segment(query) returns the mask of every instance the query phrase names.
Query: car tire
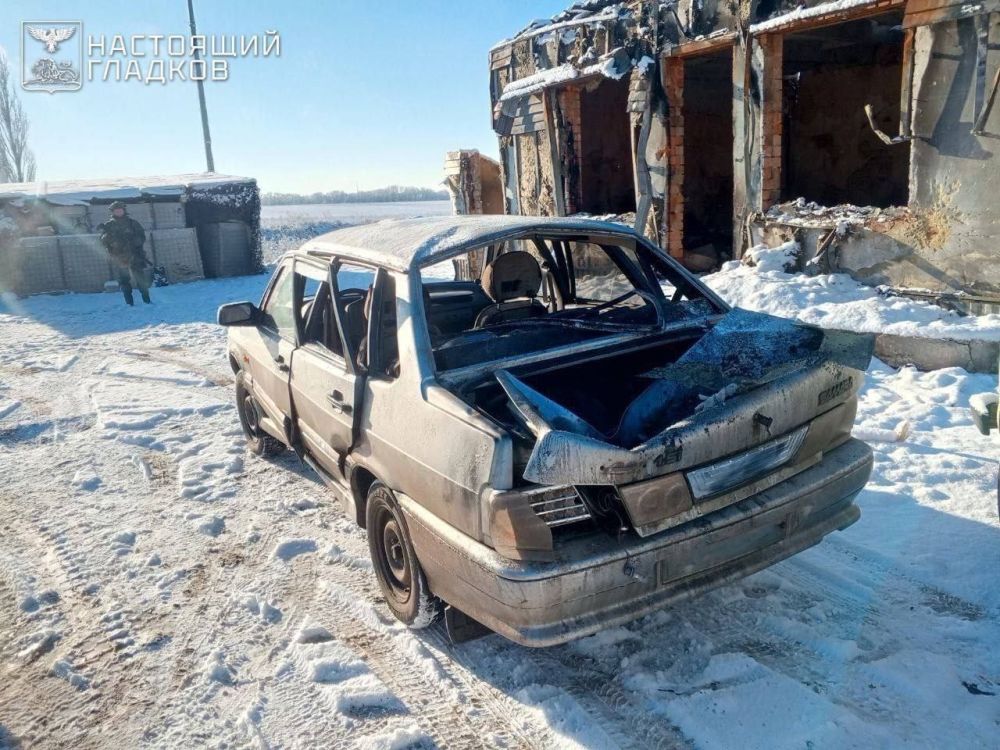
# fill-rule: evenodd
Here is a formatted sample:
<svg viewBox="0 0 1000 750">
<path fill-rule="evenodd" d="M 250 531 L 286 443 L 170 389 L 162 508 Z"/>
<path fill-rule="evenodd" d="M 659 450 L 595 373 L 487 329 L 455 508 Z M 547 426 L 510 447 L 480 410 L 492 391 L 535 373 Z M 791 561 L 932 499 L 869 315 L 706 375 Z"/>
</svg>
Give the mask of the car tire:
<svg viewBox="0 0 1000 750">
<path fill-rule="evenodd" d="M 246 386 L 244 373 L 241 369 L 236 376 L 236 396 L 237 408 L 240 420 L 250 451 L 259 456 L 268 457 L 282 453 L 286 448 L 284 443 L 265 432 L 260 426 L 260 409 L 250 391 Z"/>
<path fill-rule="evenodd" d="M 374 482 L 368 491 L 366 507 L 366 525 L 370 555 L 377 580 L 387 605 L 395 617 L 412 629 L 424 628 L 439 620 L 443 612 L 443 603 L 430 592 L 424 573 L 415 554 L 403 514 L 392 492 L 382 482 Z"/>
</svg>

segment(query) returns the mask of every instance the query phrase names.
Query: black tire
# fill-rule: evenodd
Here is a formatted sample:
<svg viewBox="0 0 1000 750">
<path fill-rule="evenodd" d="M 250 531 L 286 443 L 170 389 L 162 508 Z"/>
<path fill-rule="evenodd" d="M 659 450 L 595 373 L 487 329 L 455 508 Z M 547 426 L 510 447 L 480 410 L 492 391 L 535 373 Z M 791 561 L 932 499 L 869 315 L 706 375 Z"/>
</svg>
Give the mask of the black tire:
<svg viewBox="0 0 1000 750">
<path fill-rule="evenodd" d="M 236 399 L 238 412 L 241 423 L 250 451 L 257 455 L 265 457 L 277 455 L 283 452 L 286 448 L 284 443 L 265 432 L 260 426 L 260 408 L 256 403 L 252 394 L 246 386 L 244 373 L 241 369 L 236 376 Z"/>
<path fill-rule="evenodd" d="M 430 592 L 425 576 L 415 554 L 403 514 L 391 491 L 382 482 L 374 482 L 369 489 L 366 507 L 366 524 L 369 548 L 375 574 L 387 605 L 397 619 L 413 629 L 425 628 L 440 619 L 443 612 L 443 603 Z"/>
</svg>

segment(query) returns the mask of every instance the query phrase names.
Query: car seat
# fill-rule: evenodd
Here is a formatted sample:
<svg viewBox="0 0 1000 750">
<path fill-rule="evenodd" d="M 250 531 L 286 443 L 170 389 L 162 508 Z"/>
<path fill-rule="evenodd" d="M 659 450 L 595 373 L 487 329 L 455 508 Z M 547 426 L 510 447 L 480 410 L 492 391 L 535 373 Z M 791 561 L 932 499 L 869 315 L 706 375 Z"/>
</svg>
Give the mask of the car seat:
<svg viewBox="0 0 1000 750">
<path fill-rule="evenodd" d="M 494 303 L 480 311 L 475 322 L 475 329 L 510 321 L 541 316 L 547 314 L 547 307 L 537 298 L 543 276 L 539 263 L 531 253 L 524 251 L 512 251 L 500 255 L 485 267 L 481 280 L 482 288 Z"/>
</svg>

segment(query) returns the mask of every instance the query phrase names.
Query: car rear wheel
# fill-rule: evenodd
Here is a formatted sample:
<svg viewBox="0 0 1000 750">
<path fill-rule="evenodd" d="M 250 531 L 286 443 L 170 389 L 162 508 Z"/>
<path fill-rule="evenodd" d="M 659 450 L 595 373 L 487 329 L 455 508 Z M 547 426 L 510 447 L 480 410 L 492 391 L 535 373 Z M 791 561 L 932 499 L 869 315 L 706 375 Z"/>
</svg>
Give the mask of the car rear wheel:
<svg viewBox="0 0 1000 750">
<path fill-rule="evenodd" d="M 286 447 L 282 442 L 265 432 L 260 425 L 260 408 L 246 384 L 242 369 L 236 376 L 236 395 L 237 407 L 242 427 L 247 439 L 248 448 L 255 454 L 266 457 L 276 455 L 284 451 Z"/>
<path fill-rule="evenodd" d="M 366 524 L 370 554 L 378 583 L 388 606 L 397 619 L 414 629 L 427 627 L 439 619 L 443 611 L 442 601 L 431 594 L 424 574 L 414 552 L 404 517 L 391 491 L 382 482 L 374 482 L 368 492 L 366 510 Z"/>
</svg>

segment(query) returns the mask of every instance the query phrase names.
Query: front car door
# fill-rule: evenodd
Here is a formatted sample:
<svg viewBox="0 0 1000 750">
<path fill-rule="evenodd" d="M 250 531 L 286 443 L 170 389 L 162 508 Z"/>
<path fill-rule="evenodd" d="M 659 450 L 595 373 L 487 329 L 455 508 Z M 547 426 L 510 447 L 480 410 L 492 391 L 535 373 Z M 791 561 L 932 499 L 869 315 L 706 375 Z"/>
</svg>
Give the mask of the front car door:
<svg viewBox="0 0 1000 750">
<path fill-rule="evenodd" d="M 358 362 L 358 355 L 368 331 L 366 305 L 375 276 L 374 269 L 336 264 L 329 269 L 306 261 L 297 261 L 295 271 L 297 275 L 319 283 L 314 303 L 302 322 L 301 343 L 293 358 L 291 384 L 298 433 L 304 446 L 327 473 L 336 478 L 343 478 L 344 458 L 353 445 L 365 372 Z"/>
<path fill-rule="evenodd" d="M 289 421 L 291 410 L 289 391 L 290 362 L 296 345 L 296 317 L 294 307 L 295 293 L 291 261 L 287 261 L 277 271 L 262 300 L 260 324 L 248 334 L 246 346 L 255 400 L 282 435 L 289 443 Z"/>
</svg>

